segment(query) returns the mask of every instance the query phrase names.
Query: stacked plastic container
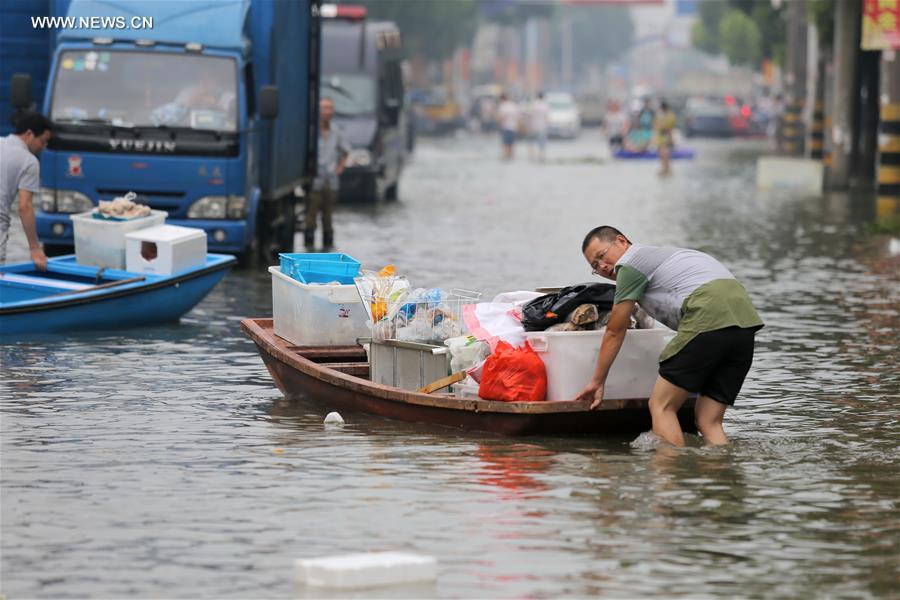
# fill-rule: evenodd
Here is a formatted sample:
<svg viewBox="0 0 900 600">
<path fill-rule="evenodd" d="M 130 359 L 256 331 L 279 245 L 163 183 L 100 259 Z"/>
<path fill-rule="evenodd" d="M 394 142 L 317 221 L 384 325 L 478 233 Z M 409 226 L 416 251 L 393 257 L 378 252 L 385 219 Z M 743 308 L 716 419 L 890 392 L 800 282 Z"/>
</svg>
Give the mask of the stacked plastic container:
<svg viewBox="0 0 900 600">
<path fill-rule="evenodd" d="M 298 346 L 313 346 L 354 345 L 358 337 L 368 337 L 370 333 L 366 322 L 367 316 L 353 281 L 360 268 L 360 262 L 348 255 L 340 253 L 280 253 L 280 266 L 268 267 L 272 278 L 273 310 L 273 326 L 275 334 Z"/>
<path fill-rule="evenodd" d="M 279 253 L 281 273 L 301 283 L 328 283 L 336 281 L 342 284 L 353 284 L 353 278 L 358 275 L 360 268 L 360 262 L 345 253 Z"/>
</svg>

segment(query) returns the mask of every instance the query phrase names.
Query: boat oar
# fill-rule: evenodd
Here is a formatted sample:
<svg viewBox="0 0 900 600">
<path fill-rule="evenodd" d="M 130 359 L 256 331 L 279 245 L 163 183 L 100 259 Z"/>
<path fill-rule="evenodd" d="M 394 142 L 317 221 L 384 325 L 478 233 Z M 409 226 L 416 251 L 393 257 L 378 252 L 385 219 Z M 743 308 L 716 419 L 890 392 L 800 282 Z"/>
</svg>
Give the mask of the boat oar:
<svg viewBox="0 0 900 600">
<path fill-rule="evenodd" d="M 427 385 L 416 390 L 419 393 L 423 393 L 428 394 L 446 387 L 465 379 L 467 373 L 463 371 L 458 372 L 437 380 Z"/>
<path fill-rule="evenodd" d="M 48 298 L 87 292 L 114 287 L 137 282 L 144 281 L 145 277 L 144 276 L 140 276 L 127 279 L 114 281 L 103 284 L 97 285 L 76 290 L 69 290 L 46 296 L 42 298 Z"/>
</svg>

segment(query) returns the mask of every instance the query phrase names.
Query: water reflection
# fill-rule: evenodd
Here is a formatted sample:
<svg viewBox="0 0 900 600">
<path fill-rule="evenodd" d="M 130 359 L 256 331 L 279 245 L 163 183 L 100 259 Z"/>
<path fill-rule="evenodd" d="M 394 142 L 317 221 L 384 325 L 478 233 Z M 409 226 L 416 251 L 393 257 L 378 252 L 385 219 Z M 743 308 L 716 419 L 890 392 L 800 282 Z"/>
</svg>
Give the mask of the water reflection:
<svg viewBox="0 0 900 600">
<path fill-rule="evenodd" d="M 483 462 L 478 474 L 479 481 L 486 485 L 497 487 L 497 495 L 500 500 L 526 499 L 548 489 L 547 485 L 541 482 L 536 476 L 548 470 L 552 465 L 553 452 L 542 447 L 526 444 L 510 444 L 501 442 L 493 444 L 479 444 L 477 456 Z"/>
</svg>

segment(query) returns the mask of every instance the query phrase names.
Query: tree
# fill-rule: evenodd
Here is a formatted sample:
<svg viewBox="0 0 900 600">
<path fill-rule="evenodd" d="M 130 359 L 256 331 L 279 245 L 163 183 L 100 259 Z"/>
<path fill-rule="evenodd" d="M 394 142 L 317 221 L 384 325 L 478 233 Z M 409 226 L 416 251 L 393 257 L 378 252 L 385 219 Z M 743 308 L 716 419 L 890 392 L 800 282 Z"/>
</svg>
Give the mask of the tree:
<svg viewBox="0 0 900 600">
<path fill-rule="evenodd" d="M 634 27 L 627 8 L 622 6 L 585 6 L 562 6 L 555 12 L 552 30 L 554 62 L 558 64 L 562 43 L 559 21 L 564 14 L 572 20 L 572 34 L 573 66 L 576 72 L 584 73 L 590 66 L 602 67 L 618 58 L 630 49 L 634 35 Z"/>
<path fill-rule="evenodd" d="M 834 31 L 834 26 L 835 0 L 807 0 L 807 7 L 809 20 L 816 25 L 818 32 L 818 40 L 820 45 L 827 49 L 831 49 L 833 45 Z"/>
<path fill-rule="evenodd" d="M 341 2 L 362 5 L 367 9 L 368 18 L 375 20 L 386 20 L 396 22 L 403 37 L 405 50 L 408 56 L 419 55 L 431 60 L 438 61 L 449 58 L 458 47 L 470 44 L 476 31 L 478 18 L 478 8 L 475 0 L 418 1 L 414 0 L 341 0 Z"/>
<path fill-rule="evenodd" d="M 711 54 L 723 53 L 730 56 L 742 57 L 737 61 L 747 65 L 746 56 L 754 54 L 753 49 L 740 49 L 734 42 L 723 36 L 722 23 L 726 18 L 730 18 L 729 31 L 745 36 L 749 39 L 757 37 L 758 41 L 755 47 L 756 59 L 765 58 L 779 64 L 783 63 L 786 32 L 785 21 L 782 15 L 784 3 L 776 9 L 769 0 L 702 0 L 698 10 L 698 18 L 692 29 L 692 44 L 697 48 Z M 736 12 L 748 18 L 755 28 L 756 36 L 752 34 L 744 21 L 733 14 Z M 726 46 L 730 47 L 730 54 L 726 50 Z"/>
<path fill-rule="evenodd" d="M 633 40 L 634 28 L 627 8 L 620 6 L 577 6 L 572 8 L 573 14 L 573 32 L 576 69 L 583 70 L 587 64 L 605 64 L 614 60 L 629 50 Z"/>
<path fill-rule="evenodd" d="M 730 11 L 719 24 L 719 40 L 724 53 L 732 64 L 754 66 L 758 63 L 760 56 L 760 33 L 754 21 L 740 10 L 735 9 Z"/>
<path fill-rule="evenodd" d="M 553 16 L 556 6 L 551 2 L 544 3 L 538 2 L 524 2 L 520 0 L 480 0 L 479 9 L 481 17 L 488 21 L 503 25 L 520 26 L 531 18 L 538 18 L 547 19 Z"/>
<path fill-rule="evenodd" d="M 698 19 L 694 24 L 692 30 L 692 42 L 695 47 L 708 53 L 715 54 L 721 51 L 719 40 L 719 24 L 729 9 L 728 3 L 720 0 L 706 0 L 698 6 Z"/>
</svg>

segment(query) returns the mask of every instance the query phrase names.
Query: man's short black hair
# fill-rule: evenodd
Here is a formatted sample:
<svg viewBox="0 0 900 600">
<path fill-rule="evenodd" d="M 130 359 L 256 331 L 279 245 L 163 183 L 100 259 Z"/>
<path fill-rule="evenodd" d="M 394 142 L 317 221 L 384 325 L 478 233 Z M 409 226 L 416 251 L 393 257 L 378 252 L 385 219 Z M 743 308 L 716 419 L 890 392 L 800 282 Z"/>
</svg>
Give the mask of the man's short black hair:
<svg viewBox="0 0 900 600">
<path fill-rule="evenodd" d="M 604 225 L 593 229 L 585 236 L 582 246 L 582 254 L 586 249 L 592 239 L 596 238 L 606 243 L 611 243 L 615 241 L 618 235 L 621 235 L 627 239 L 628 239 L 622 232 L 614 227 Z"/>
<path fill-rule="evenodd" d="M 36 136 L 41 136 L 44 132 L 53 128 L 52 123 L 49 119 L 40 113 L 35 111 L 27 111 L 16 114 L 13 118 L 14 131 L 17 136 L 25 133 L 30 130 Z"/>
</svg>

